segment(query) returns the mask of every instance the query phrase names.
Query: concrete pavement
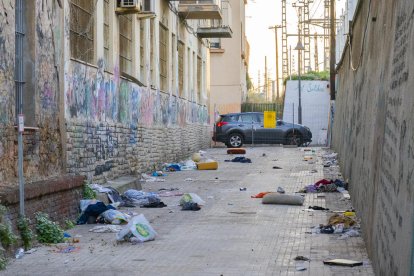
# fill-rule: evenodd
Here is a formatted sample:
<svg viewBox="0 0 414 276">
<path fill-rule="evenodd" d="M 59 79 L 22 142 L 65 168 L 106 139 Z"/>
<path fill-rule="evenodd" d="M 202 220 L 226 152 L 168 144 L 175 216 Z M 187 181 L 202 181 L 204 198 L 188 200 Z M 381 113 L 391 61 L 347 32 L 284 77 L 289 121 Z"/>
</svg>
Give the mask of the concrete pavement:
<svg viewBox="0 0 414 276">
<path fill-rule="evenodd" d="M 223 162 L 234 157 L 226 154 L 226 148 L 215 148 L 207 150 L 207 154 L 219 162 L 219 169 L 215 171 L 186 171 L 169 173 L 165 182 L 148 182 L 143 184 L 144 191 L 157 191 L 161 188 L 179 188 L 179 192 L 194 192 L 206 201 L 206 205 L 199 211 L 182 211 L 177 205 L 180 197 L 163 197 L 162 199 L 169 207 L 158 209 L 132 208 L 122 209 L 130 212 L 143 213 L 158 233 L 158 237 L 153 241 L 135 245 L 115 242 L 115 233 L 92 233 L 87 231 L 95 225 L 83 225 L 69 231 L 73 235 L 80 235 L 80 243 L 75 244 L 80 250 L 70 253 L 56 253 L 56 246 L 39 246 L 36 252 L 17 260 L 12 260 L 2 275 L 205 275 L 374 275 L 362 238 L 354 237 L 338 241 L 338 235 L 316 234 L 309 234 L 311 227 L 326 223 L 332 213 L 321 211 L 308 212 L 304 209 L 311 205 L 317 205 L 336 210 L 343 210 L 352 206 L 350 201 L 343 201 L 341 193 L 324 193 L 325 197 L 315 194 L 306 194 L 304 206 L 262 205 L 260 199 L 251 198 L 252 195 L 265 191 L 275 191 L 280 185 L 288 193 L 294 193 L 307 184 L 311 184 L 324 177 L 328 173 L 336 175 L 335 170 L 324 170 L 320 159 L 323 149 L 317 148 L 313 157 L 316 162 L 303 161 L 303 156 L 308 154 L 297 148 L 269 147 L 248 147 L 246 156 L 252 160 L 251 164 Z M 346 258 L 363 261 L 363 266 L 351 267 L 326 266 L 322 261 L 329 258 Z M 310 258 L 310 262 L 298 262 L 293 259 L 297 256 L 304 256 Z M 298 266 L 306 266 L 306 271 L 297 271 Z M 272 169 L 276 165 L 283 169 Z M 189 177 L 193 181 L 186 181 Z M 246 187 L 246 191 L 239 190 Z M 317 172 L 311 173 L 314 168 Z"/>
</svg>

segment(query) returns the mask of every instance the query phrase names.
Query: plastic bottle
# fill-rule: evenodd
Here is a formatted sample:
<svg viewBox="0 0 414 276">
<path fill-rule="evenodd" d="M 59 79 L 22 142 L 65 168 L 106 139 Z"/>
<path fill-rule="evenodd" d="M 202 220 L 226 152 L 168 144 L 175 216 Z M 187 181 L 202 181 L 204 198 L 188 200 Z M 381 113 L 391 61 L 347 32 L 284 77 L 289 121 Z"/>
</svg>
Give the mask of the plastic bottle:
<svg viewBox="0 0 414 276">
<path fill-rule="evenodd" d="M 24 249 L 22 248 L 20 248 L 16 250 L 15 257 L 17 259 L 21 259 L 24 255 Z"/>
</svg>

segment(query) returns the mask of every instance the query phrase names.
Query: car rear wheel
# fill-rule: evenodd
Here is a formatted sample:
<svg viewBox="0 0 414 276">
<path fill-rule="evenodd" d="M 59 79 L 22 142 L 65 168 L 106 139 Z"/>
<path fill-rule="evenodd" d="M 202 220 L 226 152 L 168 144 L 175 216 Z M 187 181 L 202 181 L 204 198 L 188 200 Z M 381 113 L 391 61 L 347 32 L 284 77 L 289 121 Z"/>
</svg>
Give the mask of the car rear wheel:
<svg viewBox="0 0 414 276">
<path fill-rule="evenodd" d="M 243 136 L 241 134 L 237 133 L 232 133 L 230 134 L 229 134 L 227 143 L 225 144 L 230 148 L 237 148 L 242 146 L 243 144 Z"/>
<path fill-rule="evenodd" d="M 294 145 L 301 146 L 303 144 L 303 140 L 301 134 L 299 133 L 290 132 L 286 137 L 286 144 L 290 145 Z"/>
</svg>

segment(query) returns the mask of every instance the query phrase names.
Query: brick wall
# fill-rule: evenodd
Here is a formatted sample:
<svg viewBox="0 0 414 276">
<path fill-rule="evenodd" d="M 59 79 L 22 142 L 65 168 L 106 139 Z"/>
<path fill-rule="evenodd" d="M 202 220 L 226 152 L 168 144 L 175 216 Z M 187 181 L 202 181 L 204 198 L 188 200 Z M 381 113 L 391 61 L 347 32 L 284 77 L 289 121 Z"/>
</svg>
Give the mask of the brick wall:
<svg viewBox="0 0 414 276">
<path fill-rule="evenodd" d="M 146 127 L 142 126 L 136 127 L 127 126 L 117 123 L 67 123 L 67 172 L 71 174 L 78 174 L 85 175 L 88 179 L 98 183 L 103 183 L 108 179 L 112 179 L 122 175 L 131 174 L 138 174 L 151 170 L 155 167 L 159 168 L 163 163 L 176 162 L 188 158 L 196 151 L 209 147 L 211 138 L 209 126 L 197 124 L 189 124 L 183 127 Z"/>
<path fill-rule="evenodd" d="M 31 221 L 33 225 L 35 222 L 35 212 L 43 212 L 48 214 L 53 221 L 59 221 L 62 226 L 66 219 L 70 219 L 74 220 L 78 217 L 79 211 L 79 202 L 82 197 L 82 191 L 84 180 L 84 176 L 62 176 L 53 178 L 47 180 L 29 183 L 25 184 L 25 214 Z M 3 188 L 0 193 L 0 202 L 9 208 L 9 216 L 14 226 L 15 226 L 19 215 L 19 190 L 17 186 L 6 188 L 8 189 Z"/>
</svg>

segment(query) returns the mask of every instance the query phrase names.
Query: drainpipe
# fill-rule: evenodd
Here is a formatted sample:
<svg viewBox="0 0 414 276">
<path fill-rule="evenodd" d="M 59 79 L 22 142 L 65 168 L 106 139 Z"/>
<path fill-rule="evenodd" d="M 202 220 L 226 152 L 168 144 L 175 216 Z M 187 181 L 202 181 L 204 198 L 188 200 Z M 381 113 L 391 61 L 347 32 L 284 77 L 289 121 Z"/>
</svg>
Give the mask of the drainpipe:
<svg viewBox="0 0 414 276">
<path fill-rule="evenodd" d="M 24 186 L 23 163 L 23 135 L 24 127 L 23 104 L 23 90 L 24 82 L 23 59 L 23 53 L 24 35 L 25 37 L 24 28 L 24 0 L 16 0 L 15 5 L 15 37 L 16 41 L 15 44 L 15 77 L 16 97 L 16 101 L 15 105 L 16 109 L 16 118 L 18 129 L 18 169 L 19 191 L 19 198 L 20 216 L 24 216 Z"/>
</svg>

